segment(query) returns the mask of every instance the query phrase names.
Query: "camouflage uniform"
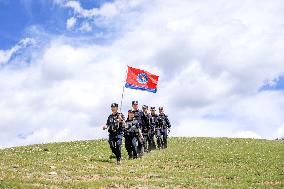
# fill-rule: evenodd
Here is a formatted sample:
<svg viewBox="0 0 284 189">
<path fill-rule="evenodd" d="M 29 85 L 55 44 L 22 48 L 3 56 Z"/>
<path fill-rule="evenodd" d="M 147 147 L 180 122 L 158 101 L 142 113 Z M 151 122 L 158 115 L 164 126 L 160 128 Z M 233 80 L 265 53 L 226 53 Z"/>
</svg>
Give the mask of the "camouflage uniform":
<svg viewBox="0 0 284 189">
<path fill-rule="evenodd" d="M 131 111 L 135 114 L 134 115 L 135 120 L 137 120 L 139 125 L 139 129 L 142 130 L 142 124 L 143 116 L 144 116 L 142 111 L 138 109 L 137 110 L 133 110 Z M 140 137 L 138 137 L 138 156 L 141 157 L 143 156 L 143 139 Z M 134 104 L 138 105 L 138 101 L 132 101 L 132 107 Z"/>
<path fill-rule="evenodd" d="M 136 159 L 138 156 L 138 149 L 139 131 L 139 125 L 138 121 L 134 119 L 132 120 L 127 119 L 126 122 L 124 135 L 125 139 L 125 147 L 128 153 L 129 159 L 133 159 L 132 158 Z"/>
<path fill-rule="evenodd" d="M 171 127 L 170 120 L 169 122 L 168 116 L 163 113 L 164 114 L 159 114 L 158 119 L 159 124 L 159 128 L 161 136 L 161 143 L 160 147 L 163 148 L 167 148 L 167 143 L 168 129 L 172 128 Z"/>
<path fill-rule="evenodd" d="M 121 158 L 121 149 L 123 133 L 123 123 L 118 121 L 120 115 L 124 121 L 124 117 L 122 113 L 118 113 L 118 112 L 114 114 L 110 114 L 108 117 L 106 125 L 108 126 L 109 138 L 108 142 L 113 153 L 114 154 L 115 154 L 117 161 L 120 162 Z M 112 106 L 118 106 L 117 104 L 113 103 Z"/>
<path fill-rule="evenodd" d="M 146 112 L 143 111 L 142 124 L 142 130 L 143 140 L 143 144 L 144 152 L 149 152 L 150 150 L 150 142 L 151 144 L 150 137 L 150 114 Z M 148 106 L 144 105 L 143 104 L 143 109 L 148 109 Z"/>
<path fill-rule="evenodd" d="M 155 131 L 158 126 L 158 115 L 154 113 L 151 113 L 149 116 L 150 127 L 149 134 L 149 141 L 150 139 L 149 148 L 150 151 L 156 149 L 156 146 L 154 138 L 155 134 Z M 151 110 L 155 110 L 155 107 L 151 107 Z"/>
<path fill-rule="evenodd" d="M 142 129 L 142 122 L 143 112 L 140 110 L 133 110 L 134 115 L 134 119 L 137 120 L 139 128 L 140 129 Z M 143 156 L 143 141 L 141 137 L 138 137 L 138 156 L 141 156 L 139 157 Z"/>
</svg>

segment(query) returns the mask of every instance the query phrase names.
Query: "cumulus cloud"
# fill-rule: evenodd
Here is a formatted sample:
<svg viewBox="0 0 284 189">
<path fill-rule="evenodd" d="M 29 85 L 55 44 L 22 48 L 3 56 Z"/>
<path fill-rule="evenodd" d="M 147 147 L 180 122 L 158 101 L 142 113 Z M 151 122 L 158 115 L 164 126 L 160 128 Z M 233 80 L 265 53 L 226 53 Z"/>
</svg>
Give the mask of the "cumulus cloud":
<svg viewBox="0 0 284 189">
<path fill-rule="evenodd" d="M 71 8 L 78 17 L 91 18 L 97 17 L 99 16 L 107 18 L 109 18 L 113 17 L 118 14 L 124 9 L 127 7 L 136 5 L 141 2 L 139 1 L 141 0 L 130 0 L 132 1 L 126 0 L 119 0 L 112 2 L 108 3 L 108 2 L 103 4 L 101 7 L 97 8 L 88 9 L 84 9 L 81 5 L 79 1 L 71 0 L 73 1 L 63 1 L 57 2 L 60 4 L 65 7 L 70 8 Z"/>
<path fill-rule="evenodd" d="M 177 2 L 162 0 L 156 0 L 150 4 L 145 1 L 115 1 L 90 10 L 83 9 L 78 1 L 56 1 L 56 2 L 74 11 L 72 17 L 81 19 L 82 23 L 100 22 L 101 16 L 110 18 L 119 26 L 118 37 L 102 45 L 83 41 L 74 44 L 72 38 L 65 38 L 61 36 L 53 36 L 48 45 L 33 58 L 28 66 L 16 70 L 8 64 L 0 72 L 1 101 L 0 108 L 0 143 L 2 147 L 35 143 L 98 138 L 108 136 L 101 129 L 109 112 L 110 103 L 119 102 L 125 77 L 125 68 L 129 65 L 150 71 L 160 76 L 157 94 L 125 89 L 123 112 L 130 108 L 130 101 L 134 99 L 151 106 L 164 106 L 173 126 L 171 136 L 192 136 L 274 138 L 282 133 L 284 96 L 283 91 L 260 91 L 259 89 L 265 82 L 274 80 L 284 73 L 284 23 L 282 7 L 284 3 L 280 0 L 266 1 L 193 1 L 181 0 Z M 139 3 L 139 10 L 119 8 L 121 4 L 126 7 L 136 7 Z M 103 12 L 104 6 L 113 6 L 115 10 Z M 107 30 L 114 25 L 100 25 Z"/>
<path fill-rule="evenodd" d="M 72 17 L 68 19 L 66 23 L 66 28 L 69 30 L 73 28 L 76 24 L 76 18 Z"/>
<path fill-rule="evenodd" d="M 107 2 L 103 3 L 100 7 L 96 7 L 91 9 L 86 9 L 82 7 L 80 1 L 72 0 L 73 1 L 59 0 L 54 0 L 55 3 L 63 7 L 63 8 L 70 9 L 73 13 L 72 17 L 68 19 L 67 24 L 68 27 L 68 20 L 70 25 L 74 26 L 74 19 L 83 21 L 77 31 L 86 32 L 90 32 L 94 28 L 103 28 L 107 26 L 109 28 L 114 28 L 119 27 L 120 21 L 127 22 L 125 21 L 130 21 L 129 17 L 138 16 L 134 14 L 139 12 L 141 6 L 146 3 L 146 0 L 118 0 L 111 2 Z M 74 27 L 69 27 L 69 29 L 73 28 Z"/>
<path fill-rule="evenodd" d="M 114 101 L 105 91 L 111 91 L 113 86 L 109 86 L 110 83 L 115 86 L 122 85 L 116 79 L 119 73 L 113 73 L 112 66 L 103 65 L 115 61 L 111 58 L 92 64 L 92 61 L 96 58 L 97 54 L 93 52 L 97 47 L 88 48 L 88 47 L 78 49 L 58 42 L 52 42 L 35 65 L 34 63 L 23 69 L 14 70 L 13 68 L 7 67 L 0 72 L 1 79 L 0 84 L 3 91 L 0 96 L 6 101 L 1 101 L 0 108 L 2 112 L 1 117 L 1 146 L 9 146 L 45 142 L 93 138 L 94 137 L 102 137 L 106 135 L 97 128 L 106 121 L 98 117 L 106 117 L 108 113 L 103 111 L 105 104 L 100 101 L 101 98 L 108 98 L 107 103 Z M 116 77 L 112 79 L 107 79 L 109 74 Z M 112 93 L 118 97 L 119 94 Z M 100 83 L 100 80 L 105 81 Z"/>
</svg>

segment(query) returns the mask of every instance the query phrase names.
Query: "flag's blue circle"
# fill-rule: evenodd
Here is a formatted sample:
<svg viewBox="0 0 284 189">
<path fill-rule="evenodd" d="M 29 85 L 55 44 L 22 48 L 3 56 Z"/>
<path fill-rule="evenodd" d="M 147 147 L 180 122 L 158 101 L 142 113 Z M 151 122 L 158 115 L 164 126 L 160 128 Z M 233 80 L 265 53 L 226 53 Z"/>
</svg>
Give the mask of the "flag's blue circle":
<svg viewBox="0 0 284 189">
<path fill-rule="evenodd" d="M 142 84 L 146 84 L 148 82 L 148 78 L 147 74 L 143 73 L 141 73 L 137 75 L 137 79 L 138 83 Z"/>
</svg>

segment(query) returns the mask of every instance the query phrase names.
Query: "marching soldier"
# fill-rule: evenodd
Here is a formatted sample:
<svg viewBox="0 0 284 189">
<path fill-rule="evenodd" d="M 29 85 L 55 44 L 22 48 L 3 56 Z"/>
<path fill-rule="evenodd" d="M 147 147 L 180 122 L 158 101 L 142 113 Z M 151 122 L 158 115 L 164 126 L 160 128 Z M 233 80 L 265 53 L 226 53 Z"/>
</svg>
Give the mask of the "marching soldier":
<svg viewBox="0 0 284 189">
<path fill-rule="evenodd" d="M 117 161 L 118 166 L 121 162 L 121 149 L 124 126 L 125 123 L 123 114 L 118 112 L 118 104 L 116 103 L 112 103 L 111 105 L 111 109 L 112 113 L 108 116 L 107 122 L 103 129 L 104 130 L 108 129 L 109 135 L 109 139 L 108 141 L 113 154 L 115 154 Z"/>
<path fill-rule="evenodd" d="M 150 114 L 148 112 L 148 107 L 147 105 L 143 105 L 142 108 L 143 113 L 142 126 L 143 141 L 143 144 L 144 152 L 148 152 L 150 151 L 149 148 L 150 140 L 149 136 L 150 128 L 150 119 L 149 121 Z"/>
<path fill-rule="evenodd" d="M 150 122 L 149 139 L 150 143 L 149 141 L 149 149 L 150 151 L 156 149 L 156 146 L 154 138 L 155 134 L 155 130 L 158 125 L 158 116 L 155 111 L 155 107 L 151 107 L 150 110 L 149 120 Z"/>
<path fill-rule="evenodd" d="M 128 117 L 126 121 L 124 136 L 125 136 L 125 146 L 128 153 L 129 159 L 137 159 L 138 157 L 138 143 L 139 137 L 142 137 L 142 134 L 139 125 L 138 121 L 136 120 L 134 116 L 134 112 L 131 110 L 129 110 L 128 113 Z"/>
<path fill-rule="evenodd" d="M 139 125 L 139 128 L 142 129 L 142 120 L 144 119 L 144 115 L 142 111 L 138 109 L 138 101 L 132 101 L 132 109 L 133 107 L 132 112 L 133 110 L 135 121 L 136 119 Z M 138 156 L 141 157 L 143 156 L 143 142 L 142 137 L 139 137 L 138 144 Z"/>
<path fill-rule="evenodd" d="M 162 141 L 161 146 L 163 148 L 167 148 L 167 140 L 168 132 L 170 132 L 171 125 L 167 115 L 165 115 L 163 107 L 159 107 L 159 114 L 158 118 L 159 126 L 161 134 L 162 138 L 161 136 Z"/>
</svg>

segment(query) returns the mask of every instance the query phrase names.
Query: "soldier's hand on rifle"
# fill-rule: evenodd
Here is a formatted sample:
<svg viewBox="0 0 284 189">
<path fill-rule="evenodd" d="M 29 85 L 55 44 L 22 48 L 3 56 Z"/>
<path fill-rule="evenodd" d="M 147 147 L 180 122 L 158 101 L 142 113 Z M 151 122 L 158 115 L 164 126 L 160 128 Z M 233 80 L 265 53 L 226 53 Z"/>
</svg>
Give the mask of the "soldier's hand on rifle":
<svg viewBox="0 0 284 189">
<path fill-rule="evenodd" d="M 144 140 L 143 134 L 142 133 L 138 134 L 140 135 L 141 140 Z"/>
<path fill-rule="evenodd" d="M 120 114 L 118 117 L 118 121 L 121 122 L 123 122 L 123 120 Z"/>
</svg>

